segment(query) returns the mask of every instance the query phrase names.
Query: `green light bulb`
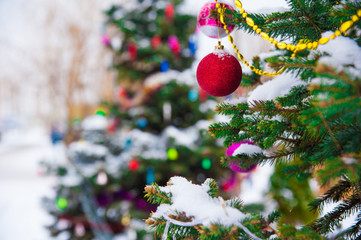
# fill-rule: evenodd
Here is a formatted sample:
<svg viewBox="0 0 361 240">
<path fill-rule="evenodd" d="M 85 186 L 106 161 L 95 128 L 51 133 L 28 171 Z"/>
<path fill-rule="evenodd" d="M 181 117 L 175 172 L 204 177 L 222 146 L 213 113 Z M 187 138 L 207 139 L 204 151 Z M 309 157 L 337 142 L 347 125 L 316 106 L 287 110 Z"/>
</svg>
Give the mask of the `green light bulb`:
<svg viewBox="0 0 361 240">
<path fill-rule="evenodd" d="M 98 115 L 104 116 L 105 118 L 106 114 L 105 111 L 101 109 L 98 109 L 95 114 Z"/>
<path fill-rule="evenodd" d="M 68 205 L 68 201 L 67 199 L 63 197 L 59 197 L 56 202 L 57 207 L 62 210 L 66 209 Z"/>
<path fill-rule="evenodd" d="M 178 151 L 174 148 L 170 148 L 169 150 L 168 148 L 167 156 L 169 160 L 176 160 L 178 157 Z"/>
<path fill-rule="evenodd" d="M 201 164 L 203 169 L 208 170 L 212 167 L 212 162 L 210 158 L 205 158 L 203 159 Z"/>
</svg>

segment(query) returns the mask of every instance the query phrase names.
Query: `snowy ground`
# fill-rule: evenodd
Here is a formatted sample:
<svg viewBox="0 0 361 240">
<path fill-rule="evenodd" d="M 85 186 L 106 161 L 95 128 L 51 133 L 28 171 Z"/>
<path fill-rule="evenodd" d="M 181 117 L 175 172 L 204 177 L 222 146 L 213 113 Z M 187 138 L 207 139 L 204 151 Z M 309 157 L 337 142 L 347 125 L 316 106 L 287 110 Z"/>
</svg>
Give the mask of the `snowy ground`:
<svg viewBox="0 0 361 240">
<path fill-rule="evenodd" d="M 58 158 L 61 156 L 62 150 L 58 147 L 54 148 L 48 139 L 46 131 L 40 128 L 36 128 L 27 131 L 23 130 L 13 131 L 4 135 L 0 145 L 0 240 L 46 240 L 50 239 L 47 230 L 43 227 L 52 221 L 51 217 L 43 210 L 40 204 L 41 197 L 52 194 L 52 187 L 55 183 L 55 179 L 51 177 L 42 176 L 39 166 L 39 161 L 44 160 L 51 160 L 56 154 Z"/>
</svg>

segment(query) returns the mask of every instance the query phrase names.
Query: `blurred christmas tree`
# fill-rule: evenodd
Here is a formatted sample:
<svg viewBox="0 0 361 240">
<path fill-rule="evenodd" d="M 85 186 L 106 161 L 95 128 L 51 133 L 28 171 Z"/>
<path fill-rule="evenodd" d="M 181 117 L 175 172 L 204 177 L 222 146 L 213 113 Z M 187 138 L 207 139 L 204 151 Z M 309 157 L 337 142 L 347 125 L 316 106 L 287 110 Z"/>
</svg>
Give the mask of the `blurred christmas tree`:
<svg viewBox="0 0 361 240">
<path fill-rule="evenodd" d="M 196 49 L 196 37 L 194 34 L 196 25 L 196 21 L 195 17 L 178 11 L 184 4 L 182 0 L 139 0 L 137 1 L 130 1 L 120 6 L 112 6 L 106 13 L 108 18 L 106 23 L 105 30 L 102 36 L 103 43 L 111 48 L 114 53 L 112 64 L 118 73 L 118 78 L 122 86 L 134 85 L 136 80 L 142 81 L 152 73 L 163 72 L 167 71 L 169 68 L 180 71 L 189 68 L 193 62 Z"/>
<path fill-rule="evenodd" d="M 216 111 L 230 117 L 229 121 L 210 125 L 209 132 L 218 138 L 224 138 L 230 153 L 221 160 L 225 166 L 247 169 L 256 165 L 275 164 L 269 195 L 277 202 L 275 211 L 267 213 L 244 207 L 241 199 L 225 200 L 218 197 L 216 184 L 210 178 L 201 185 L 194 185 L 179 177 L 172 178 L 165 188 L 154 184 L 145 187 L 150 201 L 161 205 L 146 222 L 156 229 L 157 234 L 165 239 L 361 239 L 361 182 L 360 133 L 361 41 L 361 3 L 357 1 L 287 1 L 290 7 L 286 11 L 267 14 L 248 14 L 242 7 L 241 0 L 235 0 L 237 11 L 222 3 L 210 5 L 205 12 L 218 21 L 219 33 L 224 33 L 232 44 L 238 58 L 243 64 L 243 79 L 240 85 L 256 87 L 248 97 L 218 104 Z M 238 70 L 237 63 L 229 71 L 229 59 L 234 58 L 219 46 L 212 56 L 204 58 L 207 68 L 212 70 L 212 75 L 203 70 L 202 61 L 198 69 L 197 78 L 203 88 L 217 96 L 223 93 L 218 85 L 211 85 L 215 81 L 226 82 L 226 92 L 234 86 L 227 81 L 239 81 L 228 72 Z M 275 46 L 275 50 L 255 57 L 251 63 L 245 60 L 229 34 L 235 26 L 258 35 Z M 321 187 L 318 192 L 311 192 L 310 181 Z M 273 77 L 268 82 L 262 83 L 265 78 L 260 76 Z M 273 68 L 272 73 L 265 71 L 266 67 Z M 210 37 L 212 32 L 205 31 Z M 319 195 L 316 199 L 313 194 Z"/>
<path fill-rule="evenodd" d="M 195 17 L 180 13 L 177 9 L 183 1 L 176 1 L 141 1 L 120 7 L 112 6 L 106 13 L 108 18 L 102 38 L 103 43 L 110 48 L 113 54 L 112 66 L 117 72 L 114 102 L 103 102 L 105 111 L 99 110 L 96 115 L 87 118 L 81 122 L 81 139 L 70 144 L 68 151 L 70 163 L 65 166 L 55 167 L 56 174 L 60 176 L 60 183 L 56 188 L 56 197 L 44 199 L 44 203 L 57 220 L 49 227 L 53 235 L 68 233 L 71 239 L 134 239 L 153 239 L 153 235 L 143 221 L 155 207 L 143 198 L 145 185 L 155 182 L 165 184 L 169 178 L 175 175 L 185 176 L 197 183 L 203 182 L 207 177 L 215 177 L 225 186 L 223 190 L 229 195 L 236 185 L 225 169 L 219 163 L 220 156 L 224 153 L 224 148 L 208 135 L 206 129 L 213 117 L 213 109 L 216 102 L 194 86 L 194 77 L 190 70 L 182 71 L 190 67 L 196 50 Z"/>
</svg>

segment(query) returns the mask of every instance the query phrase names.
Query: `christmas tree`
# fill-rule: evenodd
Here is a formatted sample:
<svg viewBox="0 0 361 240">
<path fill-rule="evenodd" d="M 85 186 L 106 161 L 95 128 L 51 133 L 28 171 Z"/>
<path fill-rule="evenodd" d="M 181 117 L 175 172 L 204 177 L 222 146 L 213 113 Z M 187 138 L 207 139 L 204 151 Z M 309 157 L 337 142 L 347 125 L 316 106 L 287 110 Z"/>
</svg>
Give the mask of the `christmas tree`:
<svg viewBox="0 0 361 240">
<path fill-rule="evenodd" d="M 246 206 L 239 198 L 224 201 L 217 191 L 218 187 L 212 179 L 208 179 L 201 185 L 196 185 L 180 177 L 173 177 L 164 188 L 155 183 L 146 187 L 146 195 L 152 203 L 161 204 L 155 212 L 145 222 L 153 227 L 162 239 L 361 239 L 361 233 L 360 129 L 361 43 L 360 31 L 361 3 L 357 1 L 288 1 L 289 10 L 267 14 L 246 12 L 240 0 L 235 0 L 235 9 L 216 1 L 208 10 L 210 18 L 217 22 L 218 36 L 224 34 L 232 45 L 236 56 L 242 63 L 243 72 L 242 87 L 254 87 L 249 96 L 218 104 L 216 110 L 219 114 L 229 116 L 229 121 L 210 124 L 209 131 L 214 137 L 224 139 L 224 146 L 234 149 L 220 161 L 225 165 L 247 169 L 255 165 L 272 165 L 276 168 L 270 180 L 269 194 L 276 202 L 274 211 L 260 211 Z M 211 75 L 204 70 L 201 62 L 196 76 L 202 88 L 216 96 L 234 91 L 233 81 L 239 81 L 228 72 L 239 71 L 236 63 L 229 68 L 231 55 L 218 46 L 214 53 L 217 57 L 207 57 L 203 59 L 213 70 Z M 235 27 L 257 35 L 274 45 L 274 50 L 253 58 L 252 62 L 246 61 L 238 49 L 230 33 Z M 310 186 L 310 181 L 316 182 L 320 187 L 315 198 Z M 216 81 L 225 82 L 225 88 L 211 84 Z M 343 220 L 349 220 L 349 224 L 343 227 Z M 264 83 L 265 76 L 271 79 Z M 211 37 L 213 32 L 205 31 Z M 200 27 L 205 23 L 199 21 Z"/>
<path fill-rule="evenodd" d="M 182 1 L 142 1 L 137 3 L 132 2 L 131 6 L 112 6 L 105 12 L 107 19 L 102 36 L 102 41 L 113 54 L 112 68 L 117 72 L 114 102 L 103 102 L 103 109 L 99 109 L 96 115 L 84 119 L 79 127 L 80 138 L 71 143 L 68 149 L 69 163 L 62 166 L 52 166 L 48 168 L 59 176 L 59 184 L 56 188 L 56 195 L 52 198 L 44 199 L 44 204 L 51 214 L 55 216 L 55 221 L 49 228 L 53 235 L 66 234 L 72 239 L 153 239 L 153 234 L 143 221 L 156 206 L 146 202 L 144 195 L 144 185 L 156 182 L 165 184 L 169 178 L 175 175 L 184 176 L 199 184 L 209 177 L 217 177 L 218 183 L 224 185 L 223 192 L 230 194 L 235 189 L 227 171 L 219 162 L 220 157 L 224 152 L 224 147 L 207 134 L 207 127 L 214 117 L 213 108 L 217 102 L 195 86 L 193 73 L 186 69 L 190 67 L 196 50 L 196 38 L 194 34 L 197 18 L 177 11 Z"/>
<path fill-rule="evenodd" d="M 224 149 L 216 144 L 214 139 L 210 138 L 205 132 L 207 120 L 212 119 L 213 115 L 211 109 L 215 103 L 214 98 L 209 97 L 206 93 L 195 86 L 193 73 L 189 70 L 195 57 L 197 45 L 196 24 L 196 17 L 185 13 L 181 9 L 185 3 L 177 0 L 139 1 L 137 5 L 133 2 L 120 6 L 111 6 L 109 10 L 105 11 L 107 18 L 103 35 L 103 42 L 113 53 L 112 63 L 111 67 L 116 70 L 116 100 L 111 103 L 107 102 L 103 103 L 109 111 L 112 123 L 111 130 L 120 129 L 122 141 L 138 146 L 131 149 L 132 152 L 138 151 L 138 156 L 149 161 L 163 159 L 172 160 L 167 164 L 159 164 L 163 184 L 174 174 L 189 176 L 194 182 L 203 182 L 205 175 L 219 176 L 222 171 L 213 163 L 223 153 Z M 141 140 L 147 138 L 149 142 Z M 209 171 L 206 175 L 204 170 Z"/>
<path fill-rule="evenodd" d="M 194 59 L 196 48 L 196 38 L 195 34 L 196 20 L 194 16 L 182 13 L 180 9 L 184 3 L 180 0 L 163 0 L 146 1 L 138 0 L 127 3 L 120 6 L 113 6 L 106 12 L 107 20 L 105 24 L 105 30 L 102 36 L 103 43 L 113 50 L 112 67 L 117 70 L 118 78 L 122 86 L 134 91 L 139 85 L 135 85 L 135 82 L 142 82 L 153 73 L 161 72 L 165 72 L 170 68 L 174 70 L 184 70 L 190 67 Z"/>
<path fill-rule="evenodd" d="M 208 120 L 212 119 L 214 114 L 211 110 L 216 102 L 194 84 L 194 77 L 190 69 L 195 56 L 197 46 L 196 23 L 196 17 L 185 13 L 181 10 L 185 1 L 174 0 L 138 1 L 138 5 L 133 2 L 120 6 L 111 6 L 105 13 L 107 17 L 103 35 L 103 43 L 113 52 L 112 68 L 117 72 L 114 102 L 102 102 L 107 107 L 111 121 L 110 132 L 118 129 L 121 134 L 121 139 L 133 154 L 137 154 L 141 158 L 149 161 L 162 159 L 172 160 L 167 164 L 162 163 L 162 180 L 164 184 L 174 174 L 188 176 L 196 182 L 201 182 L 205 179 L 204 170 L 208 171 L 208 175 L 218 176 L 220 168 L 213 163 L 223 153 L 224 149 L 216 144 L 214 139 L 210 138 L 205 131 Z"/>
</svg>

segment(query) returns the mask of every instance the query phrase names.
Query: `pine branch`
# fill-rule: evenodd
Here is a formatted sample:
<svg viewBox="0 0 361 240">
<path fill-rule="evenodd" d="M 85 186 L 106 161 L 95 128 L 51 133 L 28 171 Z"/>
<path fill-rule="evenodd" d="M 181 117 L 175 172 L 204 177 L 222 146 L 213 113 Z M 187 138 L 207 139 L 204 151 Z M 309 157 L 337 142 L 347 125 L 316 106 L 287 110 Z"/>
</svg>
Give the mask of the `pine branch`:
<svg viewBox="0 0 361 240">
<path fill-rule="evenodd" d="M 220 201 L 221 205 L 214 205 L 214 207 L 223 208 L 224 212 L 215 211 L 222 215 L 226 214 L 229 220 L 234 222 L 230 225 L 225 226 L 221 223 L 213 223 L 206 219 L 200 218 L 207 224 L 205 225 L 198 222 L 194 222 L 197 217 L 189 215 L 187 212 L 179 211 L 172 211 L 172 213 L 164 212 L 164 208 L 158 212 L 153 213 L 146 221 L 147 224 L 156 229 L 157 236 L 173 236 L 177 239 L 183 239 L 186 237 L 192 237 L 198 239 L 232 239 L 241 237 L 244 239 L 253 239 L 258 240 L 262 239 L 252 233 L 248 228 L 244 226 L 242 222 L 248 223 L 246 219 L 242 220 L 243 217 L 239 219 L 240 222 L 232 220 L 233 218 L 237 219 L 241 216 L 244 216 L 244 213 L 241 213 L 242 207 L 242 203 L 238 198 L 226 201 Z M 176 190 L 177 187 L 184 188 L 186 183 L 178 177 L 175 181 L 173 177 L 169 182 L 173 188 L 168 188 L 167 192 L 171 195 L 173 191 L 180 192 Z M 157 186 L 148 187 L 150 188 L 146 190 L 148 199 L 153 195 L 157 197 L 162 193 L 156 190 Z M 216 188 L 215 181 L 208 179 L 201 186 L 208 186 L 211 188 Z M 172 205 L 175 198 L 171 197 L 168 204 Z M 215 199 L 209 203 L 203 202 L 200 204 L 214 204 Z M 214 194 L 214 190 L 210 190 L 207 192 L 209 195 Z M 190 185 L 186 185 L 189 187 L 194 191 L 194 187 Z M 232 212 L 232 217 L 228 214 L 228 210 Z M 257 227 L 259 230 L 259 223 Z"/>
<path fill-rule="evenodd" d="M 350 198 L 345 200 L 336 207 L 336 208 L 319 219 L 309 227 L 319 233 L 324 234 L 328 232 L 333 231 L 334 229 L 339 223 L 341 221 L 352 214 L 361 211 L 361 199 L 359 194 L 355 194 L 350 197 Z"/>
<path fill-rule="evenodd" d="M 340 201 L 351 194 L 353 194 L 356 188 L 355 187 L 349 180 L 340 180 L 337 184 L 328 190 L 323 196 L 319 197 L 313 201 L 309 204 L 311 210 L 315 211 L 317 210 L 321 212 L 325 204 L 331 203 L 335 203 Z"/>
<path fill-rule="evenodd" d="M 208 130 L 211 134 L 212 135 L 218 138 L 222 138 L 231 135 L 233 136 L 238 134 L 240 130 L 240 129 L 229 125 L 228 123 L 214 123 L 209 126 Z"/>
<path fill-rule="evenodd" d="M 322 114 L 323 113 L 319 111 L 319 115 L 323 122 L 332 139 L 336 145 L 341 154 L 343 153 L 343 150 L 340 144 L 335 137 L 335 136 L 327 121 L 325 119 Z"/>
<path fill-rule="evenodd" d="M 166 203 L 164 204 L 169 204 L 171 203 L 170 196 L 171 198 L 171 194 L 167 194 L 160 191 L 159 186 L 155 183 L 151 184 L 153 185 L 149 185 L 144 188 L 146 195 L 145 193 L 145 197 L 149 198 L 149 201 L 154 204 L 161 204 Z"/>
<path fill-rule="evenodd" d="M 361 235 L 360 233 L 361 231 L 361 213 L 359 213 L 355 221 L 356 221 L 355 224 L 341 232 L 337 235 L 337 238 L 341 238 L 340 239 L 345 237 L 349 239 L 360 239 Z"/>
<path fill-rule="evenodd" d="M 277 210 L 274 211 L 267 216 L 267 222 L 270 224 L 277 221 L 280 217 L 281 215 L 279 211 Z"/>
</svg>

